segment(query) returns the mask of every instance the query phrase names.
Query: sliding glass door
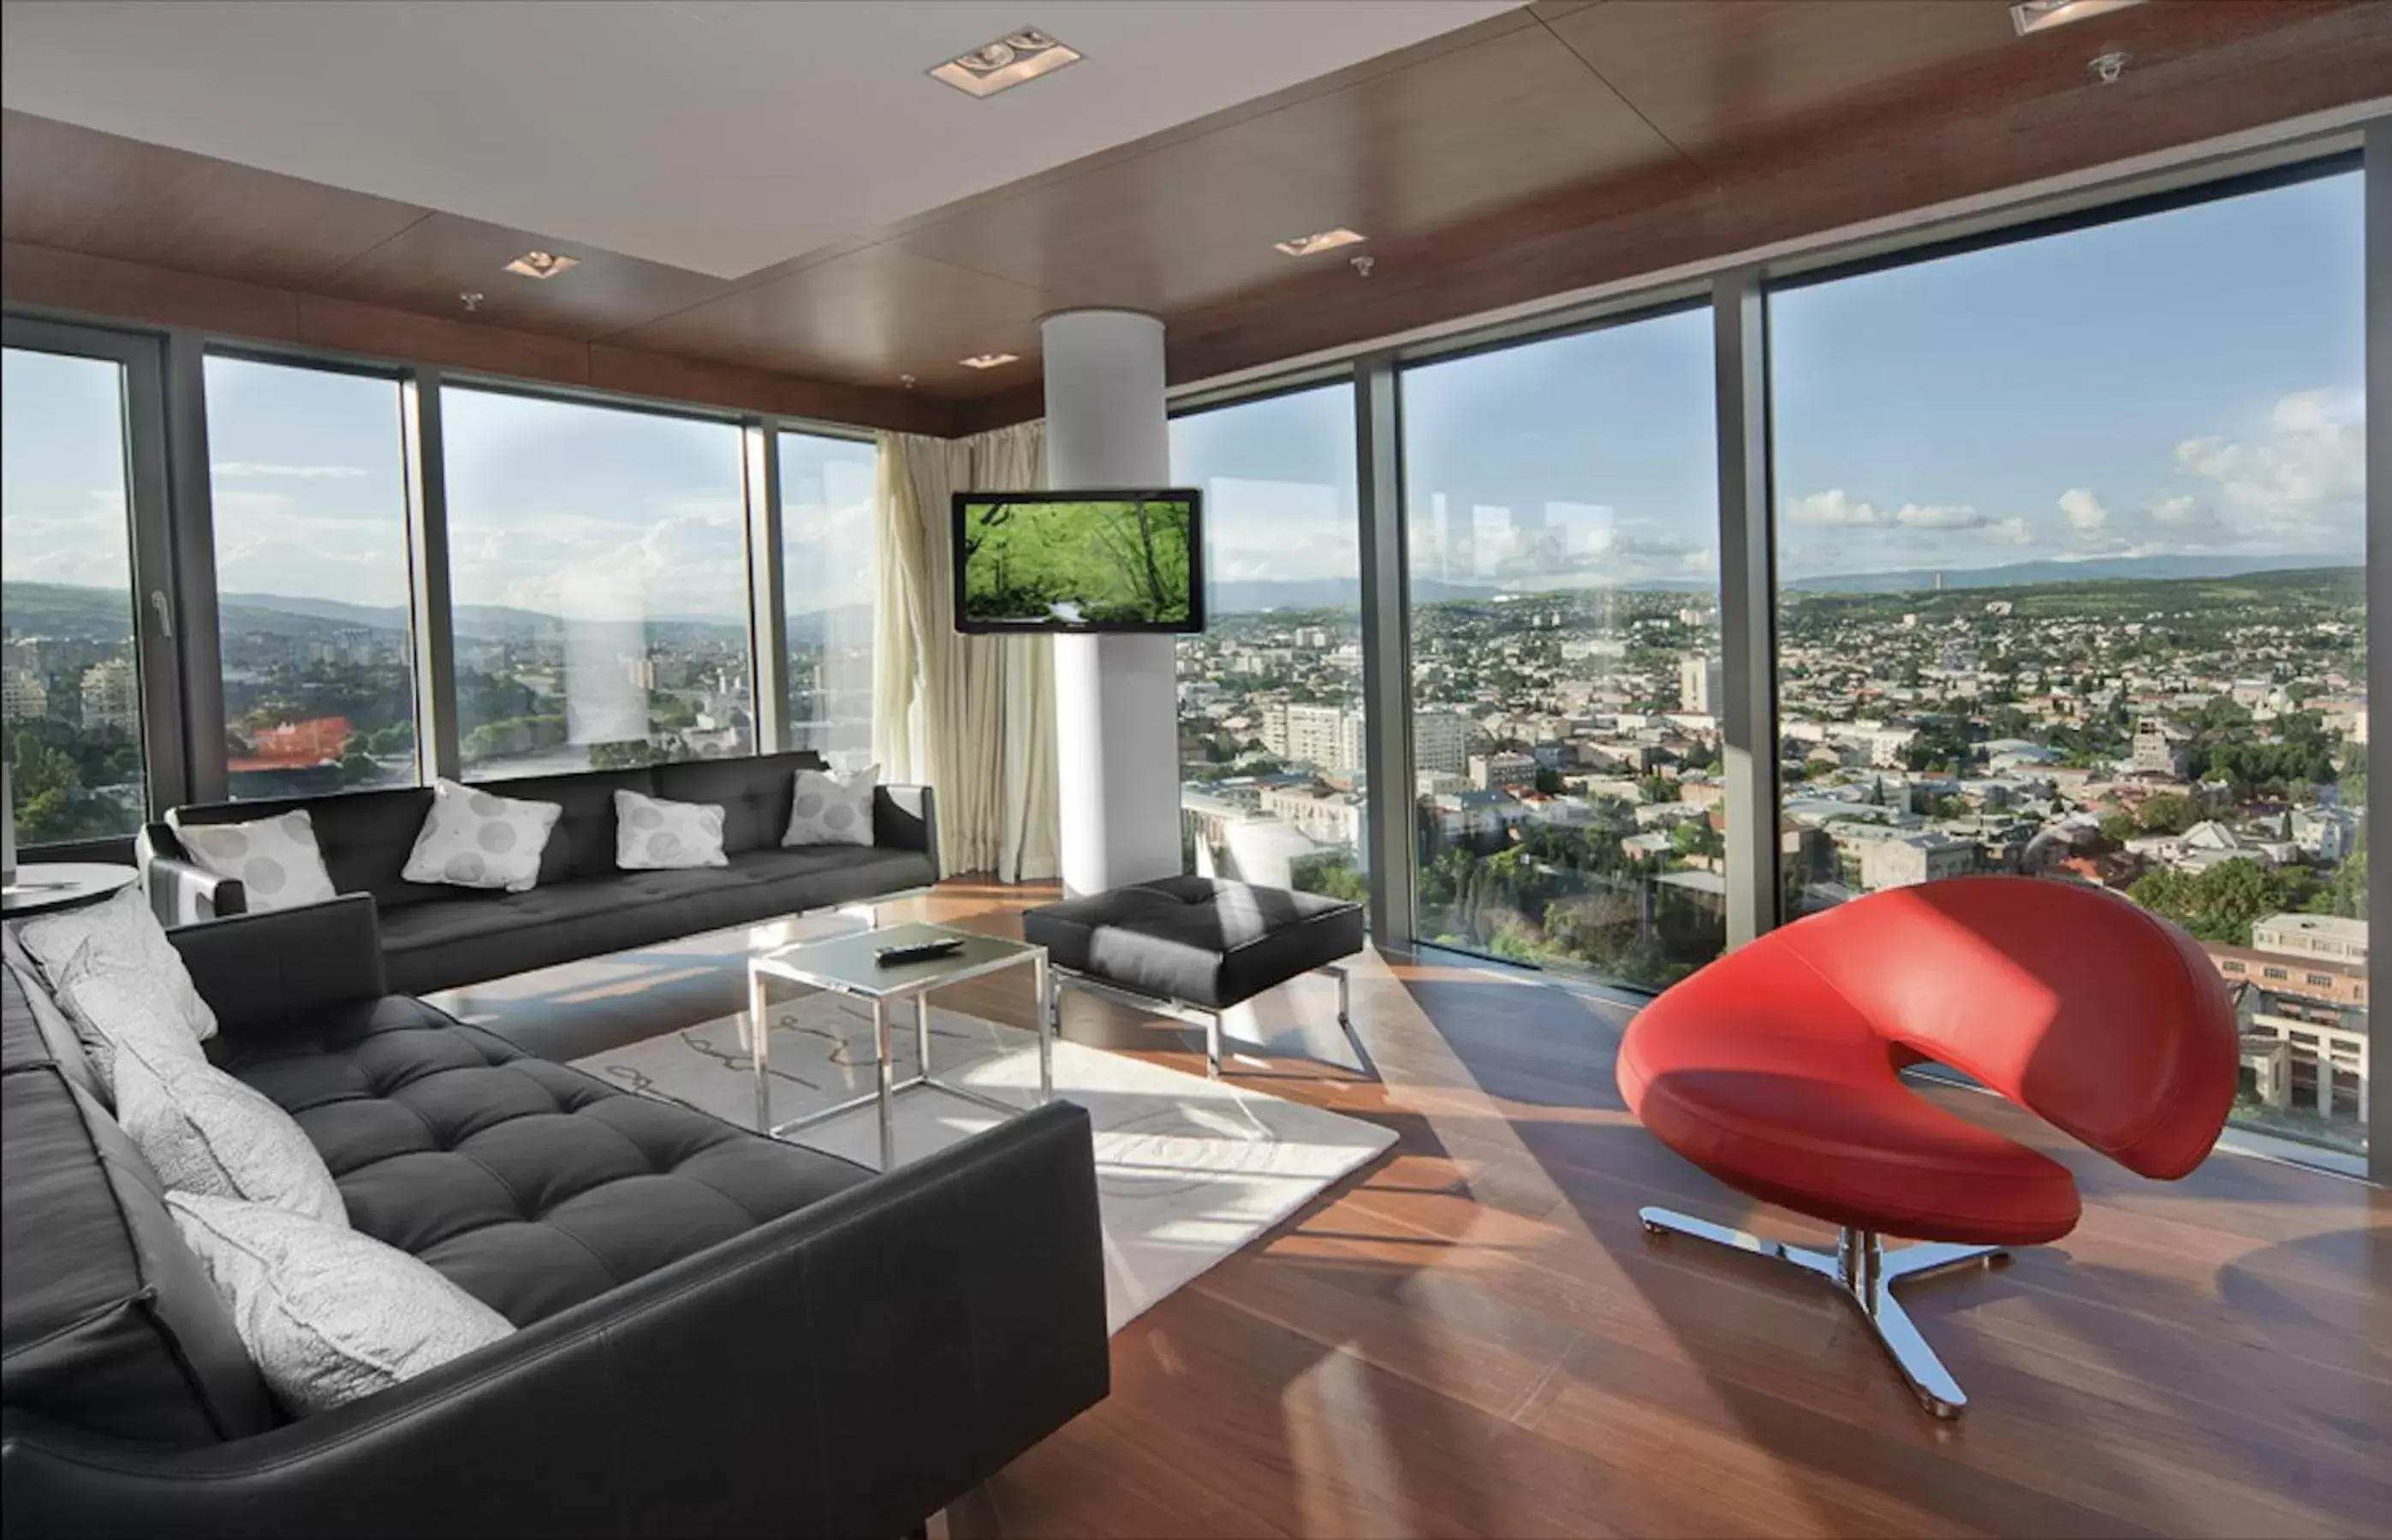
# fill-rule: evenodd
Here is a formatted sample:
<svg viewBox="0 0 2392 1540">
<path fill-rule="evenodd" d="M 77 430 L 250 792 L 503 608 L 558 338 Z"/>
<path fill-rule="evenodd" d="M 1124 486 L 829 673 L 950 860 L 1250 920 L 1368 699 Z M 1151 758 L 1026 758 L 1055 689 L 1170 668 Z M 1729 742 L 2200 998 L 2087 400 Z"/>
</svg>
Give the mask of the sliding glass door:
<svg viewBox="0 0 2392 1540">
<path fill-rule="evenodd" d="M 1410 599 L 1412 754 L 1419 936 L 1424 940 L 1650 988 L 1666 985 L 1721 953 L 1725 942 L 1725 809 L 1719 732 L 1722 699 L 1710 323 L 1707 310 L 1686 310 L 1410 368 L 1400 377 Z"/>
<path fill-rule="evenodd" d="M 174 614 L 168 577 L 159 349 L 154 340 L 11 318 L 0 374 L 0 672 L 10 793 L 19 842 L 30 852 L 121 839 L 138 829 L 153 798 L 179 793 L 182 748 L 174 677 Z"/>
<path fill-rule="evenodd" d="M 1783 918 L 1875 891 L 1967 872 L 2022 873 L 2100 885 L 2190 929 L 2234 995 L 2242 1030 L 2243 1122 L 2346 1149 L 2363 1148 L 2368 1093 L 2366 520 L 2362 451 L 2365 317 L 2360 177 L 2352 172 L 1776 291 L 1769 300 L 1777 526 Z"/>
</svg>

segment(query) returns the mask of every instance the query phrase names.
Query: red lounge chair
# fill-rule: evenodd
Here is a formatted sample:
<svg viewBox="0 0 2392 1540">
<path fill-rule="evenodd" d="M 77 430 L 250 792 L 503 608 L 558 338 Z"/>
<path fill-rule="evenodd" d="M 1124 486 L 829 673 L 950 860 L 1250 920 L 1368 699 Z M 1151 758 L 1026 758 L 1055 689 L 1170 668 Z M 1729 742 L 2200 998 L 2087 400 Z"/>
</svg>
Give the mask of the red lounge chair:
<svg viewBox="0 0 2392 1540">
<path fill-rule="evenodd" d="M 1626 1103 L 1660 1141 L 1737 1191 L 1841 1226 L 1835 1254 L 1791 1247 L 1657 1208 L 1641 1210 L 1648 1231 L 1695 1236 L 1789 1262 L 1837 1283 L 1866 1317 L 1930 1411 L 1955 1417 L 1967 1399 L 1893 1298 L 1893 1285 L 1950 1268 L 2001 1260 L 2006 1247 L 2056 1241 L 2075 1227 L 2081 1206 L 2071 1174 L 2051 1158 L 1943 1109 L 1904 1086 L 1898 1070 L 1929 1058 L 1960 1070 L 2138 1173 L 2170 1180 L 2193 1170 L 2212 1147 L 2234 1097 L 2239 1072 L 2235 1016 L 2228 993 L 2199 946 L 2175 926 L 2104 891 L 2059 880 L 1972 876 L 1881 892 L 1777 929 L 1683 980 L 1632 1019 L 1618 1059 Z M 1881 1234 L 1927 1243 L 1883 1251 Z"/>
</svg>

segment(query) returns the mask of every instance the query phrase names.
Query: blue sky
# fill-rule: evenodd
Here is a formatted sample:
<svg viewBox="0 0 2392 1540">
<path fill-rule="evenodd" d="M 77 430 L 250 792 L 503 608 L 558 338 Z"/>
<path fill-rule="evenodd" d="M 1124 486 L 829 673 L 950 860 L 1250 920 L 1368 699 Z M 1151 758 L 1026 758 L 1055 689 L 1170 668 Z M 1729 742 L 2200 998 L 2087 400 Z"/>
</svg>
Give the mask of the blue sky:
<svg viewBox="0 0 2392 1540">
<path fill-rule="evenodd" d="M 2345 175 L 1780 292 L 1771 302 L 1780 569 L 1790 575 L 2164 552 L 2360 555 L 2361 223 L 2360 177 Z M 1403 379 L 1415 572 L 1506 587 L 1699 577 L 1715 570 L 1709 319 L 1702 310 L 1418 367 Z M 447 412 L 456 598 L 578 615 L 739 615 L 746 601 L 737 433 L 725 424 L 459 391 Z M 405 564 L 396 387 L 388 382 L 219 358 L 209 363 L 210 432 L 225 589 L 401 603 Z M 1176 421 L 1173 476 L 1210 487 L 1211 566 L 1216 577 L 1352 578 L 1356 563 L 1350 393 L 1336 385 Z M 110 368 L 10 353 L 6 384 L 6 576 L 123 587 L 125 545 Z M 794 438 L 785 449 L 793 611 L 869 598 L 869 446 Z"/>
<path fill-rule="evenodd" d="M 2362 554 L 2360 179 L 2345 175 L 1775 293 L 1771 315 L 1780 568 L 1789 576 L 2165 552 Z M 1684 578 L 1715 572 L 1715 506 L 1709 316 L 1699 310 L 1418 367 L 1403 377 L 1406 468 L 1415 574 L 1515 586 Z M 1265 565 L 1286 577 L 1352 576 L 1349 395 L 1338 387 L 1176 421 L 1174 473 L 1211 485 L 1214 566 Z"/>
</svg>

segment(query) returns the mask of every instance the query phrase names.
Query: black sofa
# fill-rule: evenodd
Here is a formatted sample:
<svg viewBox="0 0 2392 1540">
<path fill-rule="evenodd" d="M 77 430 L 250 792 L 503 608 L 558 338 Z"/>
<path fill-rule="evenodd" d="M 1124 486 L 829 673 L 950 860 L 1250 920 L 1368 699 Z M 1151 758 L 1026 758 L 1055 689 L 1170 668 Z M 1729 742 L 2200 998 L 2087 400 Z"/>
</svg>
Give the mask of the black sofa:
<svg viewBox="0 0 2392 1540">
<path fill-rule="evenodd" d="M 1107 1336 L 1091 1133 L 1083 1109 L 1053 1103 L 885 1176 L 525 1055 L 502 1040 L 384 989 L 370 898 L 186 927 L 172 938 L 221 1023 L 210 1057 L 290 1110 L 328 1160 L 356 1229 L 416 1254 L 517 1324 L 516 1334 L 388 1391 L 295 1424 L 279 1417 L 221 1303 L 162 1205 L 158 1181 L 101 1105 L 81 1048 L 12 939 L 6 977 L 0 1305 L 0 1500 L 7 1535 L 897 1535 L 913 1528 L 1108 1392 Z"/>
<path fill-rule="evenodd" d="M 930 886 L 939 878 L 934 801 L 927 786 L 882 786 L 875 793 L 873 846 L 782 847 L 798 768 L 822 768 L 818 755 L 800 752 L 503 781 L 489 788 L 505 796 L 558 803 L 564 809 L 544 850 L 538 886 L 519 894 L 405 882 L 400 875 L 432 800 L 430 789 L 410 787 L 297 799 L 203 804 L 176 809 L 182 822 L 214 823 L 268 818 L 297 808 L 307 811 L 335 889 L 374 897 L 391 984 L 402 993 L 423 993 L 708 931 L 880 898 Z M 628 872 L 618 870 L 613 792 L 723 806 L 727 868 Z M 162 923 L 171 927 L 246 912 L 240 882 L 214 875 L 189 860 L 170 824 L 149 823 L 135 842 L 147 890 Z"/>
</svg>

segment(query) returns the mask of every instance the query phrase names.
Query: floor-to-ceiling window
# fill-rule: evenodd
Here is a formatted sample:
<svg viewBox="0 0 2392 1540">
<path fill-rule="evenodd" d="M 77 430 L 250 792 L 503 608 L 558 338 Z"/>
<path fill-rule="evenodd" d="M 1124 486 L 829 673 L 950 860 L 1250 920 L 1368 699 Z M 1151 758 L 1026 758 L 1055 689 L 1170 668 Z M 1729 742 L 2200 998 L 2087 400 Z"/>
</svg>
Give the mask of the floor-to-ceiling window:
<svg viewBox="0 0 2392 1540">
<path fill-rule="evenodd" d="M 392 377 L 214 356 L 204 366 L 225 723 L 227 785 L 234 798 L 311 795 L 347 789 L 410 783 L 417 780 L 406 462 L 399 383 Z"/>
<path fill-rule="evenodd" d="M 441 391 L 460 755 L 466 779 L 486 779 L 751 753 L 753 741 L 742 436 L 734 423 L 450 386 Z"/>
<path fill-rule="evenodd" d="M 1715 434 L 1710 314 L 1691 309 L 1412 367 L 1400 375 L 1410 604 L 1418 933 L 1423 939 L 1645 986 L 1666 985 L 1721 952 L 1725 936 Z"/>
<path fill-rule="evenodd" d="M 779 434 L 789 748 L 815 750 L 840 771 L 862 769 L 871 762 L 876 575 L 878 564 L 873 512 L 878 453 L 871 441 L 790 431 Z"/>
<path fill-rule="evenodd" d="M 1172 480 L 1203 491 L 1208 629 L 1179 640 L 1177 647 L 1184 854 L 1189 870 L 1358 899 L 1365 894 L 1364 726 L 1353 387 L 1344 382 L 1178 416 L 1171 423 Z"/>
<path fill-rule="evenodd" d="M 2365 520 L 2362 480 L 2363 287 L 2360 178 L 2353 172 L 1777 291 L 1769 301 L 1777 524 L 1783 912 L 1789 917 L 1871 891 L 1966 872 L 2022 872 L 2102 885 L 2190 929 L 2235 995 L 2243 1033 L 2243 1121 L 2351 1148 L 2363 1142 L 2367 1051 Z"/>
<path fill-rule="evenodd" d="M 136 582 L 128 365 L 117 359 L 9 345 L 0 365 L 0 693 L 16 837 L 27 848 L 128 835 L 146 817 L 149 784 L 144 750 L 143 584 Z"/>
</svg>

